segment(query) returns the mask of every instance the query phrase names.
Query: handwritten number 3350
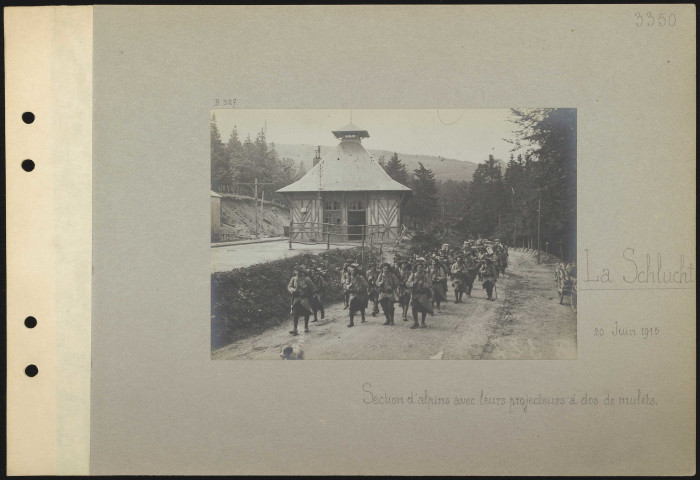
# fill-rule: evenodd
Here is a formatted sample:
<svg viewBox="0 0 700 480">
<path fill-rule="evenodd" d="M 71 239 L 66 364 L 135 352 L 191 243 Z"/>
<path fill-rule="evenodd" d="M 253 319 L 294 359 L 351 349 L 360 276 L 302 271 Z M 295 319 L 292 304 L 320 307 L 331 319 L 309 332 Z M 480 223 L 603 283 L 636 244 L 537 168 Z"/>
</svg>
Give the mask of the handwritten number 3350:
<svg viewBox="0 0 700 480">
<path fill-rule="evenodd" d="M 659 13 L 657 18 L 652 12 L 647 12 L 644 14 L 637 12 L 635 14 L 636 26 L 640 27 L 645 25 L 649 27 L 653 26 L 656 24 L 661 27 L 668 25 L 668 26 L 672 27 L 676 25 L 676 17 L 674 13 L 670 13 L 667 17 L 665 13 Z"/>
</svg>

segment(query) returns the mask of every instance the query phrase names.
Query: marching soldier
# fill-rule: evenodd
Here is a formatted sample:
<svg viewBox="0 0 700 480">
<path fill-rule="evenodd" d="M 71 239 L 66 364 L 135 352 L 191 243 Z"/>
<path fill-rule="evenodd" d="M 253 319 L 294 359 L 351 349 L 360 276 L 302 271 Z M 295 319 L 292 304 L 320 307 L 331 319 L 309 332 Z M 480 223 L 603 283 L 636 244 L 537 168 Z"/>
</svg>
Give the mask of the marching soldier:
<svg viewBox="0 0 700 480">
<path fill-rule="evenodd" d="M 314 318 L 312 322 L 318 322 L 317 313 L 320 309 L 321 315 L 321 319 L 325 318 L 324 301 L 325 293 L 328 285 L 320 268 L 315 269 L 311 268 L 309 271 L 309 275 L 312 282 L 316 288 L 316 294 L 311 298 L 311 302 Z"/>
<path fill-rule="evenodd" d="M 425 270 L 422 258 L 416 261 L 415 272 L 412 273 L 406 283 L 407 287 L 411 290 L 411 301 L 414 324 L 409 328 L 413 329 L 426 327 L 425 320 L 427 313 L 433 313 L 431 301 L 431 293 L 432 283 L 430 278 Z M 418 313 L 421 313 L 421 324 L 418 323 Z"/>
<path fill-rule="evenodd" d="M 349 277 L 348 281 L 345 285 L 345 289 L 348 294 L 349 300 L 349 311 L 350 321 L 347 327 L 354 327 L 354 315 L 359 311 L 361 314 L 361 322 L 365 324 L 365 310 L 368 304 L 368 295 L 369 285 L 365 278 L 360 273 L 359 264 L 352 264 L 349 268 Z"/>
<path fill-rule="evenodd" d="M 473 283 L 477 276 L 479 268 L 476 261 L 474 254 L 475 250 L 471 250 L 466 253 L 465 257 L 465 265 L 467 269 L 467 274 L 465 278 L 465 289 L 468 297 L 471 297 L 471 292 L 473 288 Z"/>
<path fill-rule="evenodd" d="M 344 263 L 340 282 L 341 286 L 345 286 L 349 281 L 350 274 L 349 270 L 352 263 L 352 261 L 348 259 Z M 344 309 L 348 309 L 349 305 L 349 293 L 344 289 Z"/>
<path fill-rule="evenodd" d="M 441 278 L 442 278 L 442 286 L 445 293 L 444 298 L 444 302 L 448 303 L 447 295 L 448 289 L 448 277 L 450 273 L 450 268 L 453 262 L 449 256 L 443 256 L 438 257 L 439 264 L 442 269 L 444 274 Z"/>
<path fill-rule="evenodd" d="M 398 292 L 398 302 L 402 309 L 402 321 L 408 321 L 407 316 L 409 305 L 410 307 L 411 292 L 406 284 L 412 273 L 412 266 L 408 261 L 404 260 L 401 263 L 398 273 L 400 284 Z"/>
<path fill-rule="evenodd" d="M 455 296 L 455 303 L 462 303 L 462 296 L 466 289 L 466 283 L 468 274 L 468 270 L 463 257 L 461 255 L 457 257 L 456 261 L 451 268 L 451 277 L 453 280 L 452 286 L 453 285 Z"/>
<path fill-rule="evenodd" d="M 294 275 L 291 279 L 288 285 L 288 291 L 292 294 L 291 303 L 291 311 L 293 318 L 293 330 L 288 333 L 294 335 L 298 335 L 298 323 L 299 317 L 304 316 L 305 332 L 309 332 L 308 324 L 309 318 L 313 311 L 309 300 L 315 295 L 315 287 L 313 283 L 309 278 L 305 276 L 305 272 L 303 266 L 299 265 L 294 268 Z"/>
<path fill-rule="evenodd" d="M 382 325 L 394 325 L 394 304 L 398 301 L 400 281 L 388 263 L 383 263 L 381 267 L 382 269 L 376 283 L 379 290 L 379 303 L 381 304 L 385 317 L 385 321 Z"/>
<path fill-rule="evenodd" d="M 478 246 L 480 247 L 477 247 L 477 254 L 476 258 L 477 262 L 480 266 L 480 267 L 484 265 L 487 254 L 486 248 L 482 246 Z M 478 273 L 479 281 L 483 282 L 483 274 L 481 268 L 478 271 Z"/>
<path fill-rule="evenodd" d="M 379 312 L 378 304 L 379 302 L 379 291 L 376 284 L 378 276 L 380 275 L 380 271 L 377 269 L 375 264 L 371 263 L 367 272 L 366 273 L 366 279 L 369 285 L 369 293 L 368 291 L 369 298 L 372 302 L 373 306 L 372 315 L 374 318 Z"/>
<path fill-rule="evenodd" d="M 428 271 L 431 280 L 432 298 L 433 305 L 437 305 L 437 311 L 441 314 L 440 303 L 444 300 L 446 300 L 446 292 L 444 286 L 447 280 L 447 273 L 438 258 L 434 258 L 431 266 Z"/>
<path fill-rule="evenodd" d="M 502 243 L 498 242 L 499 249 L 499 253 L 500 267 L 501 273 L 505 273 L 507 267 L 508 261 L 508 247 Z"/>
<path fill-rule="evenodd" d="M 492 260 L 490 257 L 486 256 L 483 264 L 480 270 L 483 280 L 483 288 L 486 289 L 487 293 L 488 300 L 494 300 L 492 297 L 493 289 L 496 283 L 496 270 Z"/>
</svg>

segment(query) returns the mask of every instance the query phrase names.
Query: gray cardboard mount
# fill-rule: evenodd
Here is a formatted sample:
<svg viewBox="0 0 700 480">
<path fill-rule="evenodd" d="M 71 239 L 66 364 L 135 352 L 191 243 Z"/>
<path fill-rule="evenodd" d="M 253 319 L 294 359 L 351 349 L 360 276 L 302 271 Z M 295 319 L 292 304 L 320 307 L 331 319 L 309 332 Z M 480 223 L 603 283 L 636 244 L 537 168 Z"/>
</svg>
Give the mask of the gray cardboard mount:
<svg viewBox="0 0 700 480">
<path fill-rule="evenodd" d="M 236 98 L 238 108 L 437 108 L 574 107 L 578 109 L 578 237 L 579 265 L 586 248 L 615 273 L 626 267 L 620 253 L 627 247 L 695 262 L 695 10 L 690 5 L 598 6 L 354 6 L 224 7 L 166 7 L 98 6 L 94 7 L 93 228 L 91 439 L 91 474 L 492 474 L 497 475 L 692 474 L 695 470 L 695 290 L 583 291 L 579 298 L 577 361 L 311 361 L 307 362 L 215 361 L 210 360 L 209 133 L 210 109 L 215 98 Z M 362 386 L 368 382 L 377 393 L 480 397 L 480 393 L 505 396 L 598 397 L 601 404 L 529 409 L 366 405 Z M 644 339 L 594 338 L 594 327 L 610 327 L 616 321 L 636 327 L 660 327 L 662 335 Z M 657 405 L 604 406 L 605 396 L 636 396 L 653 396 Z M 675 26 L 658 26 L 659 14 L 674 12 Z M 649 12 L 658 20 L 654 27 L 637 25 Z"/>
</svg>

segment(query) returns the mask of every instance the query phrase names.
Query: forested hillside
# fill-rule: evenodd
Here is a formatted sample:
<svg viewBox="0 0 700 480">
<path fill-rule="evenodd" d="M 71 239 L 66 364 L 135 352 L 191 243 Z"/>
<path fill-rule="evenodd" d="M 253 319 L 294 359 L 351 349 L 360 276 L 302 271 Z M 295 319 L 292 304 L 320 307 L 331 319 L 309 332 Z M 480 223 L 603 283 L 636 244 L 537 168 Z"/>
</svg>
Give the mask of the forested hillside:
<svg viewBox="0 0 700 480">
<path fill-rule="evenodd" d="M 465 237 L 498 237 L 507 243 L 534 248 L 546 249 L 566 259 L 574 258 L 576 251 L 576 161 L 577 121 L 575 109 L 513 109 L 511 115 L 513 153 L 507 163 L 486 154 L 478 164 L 424 155 L 403 154 L 381 151 L 369 151 L 391 177 L 412 189 L 413 195 L 403 210 L 405 223 L 412 228 L 430 235 L 439 230 L 447 228 Z M 267 141 L 264 131 L 260 131 L 253 140 L 249 135 L 241 141 L 235 127 L 224 143 L 213 115 L 211 129 L 211 176 L 213 190 L 263 198 L 287 205 L 287 199 L 274 192 L 302 177 L 312 166 L 315 146 L 297 145 L 276 145 Z M 321 147 L 322 157 L 332 147 Z M 488 152 L 474 152 L 476 158 Z"/>
</svg>

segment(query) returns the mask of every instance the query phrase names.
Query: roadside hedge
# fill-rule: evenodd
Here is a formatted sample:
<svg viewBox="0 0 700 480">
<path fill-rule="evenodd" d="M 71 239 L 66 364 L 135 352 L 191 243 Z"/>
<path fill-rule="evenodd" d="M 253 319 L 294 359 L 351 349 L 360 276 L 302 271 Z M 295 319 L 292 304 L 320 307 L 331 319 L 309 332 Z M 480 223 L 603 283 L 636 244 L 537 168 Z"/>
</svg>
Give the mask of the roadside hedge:
<svg viewBox="0 0 700 480">
<path fill-rule="evenodd" d="M 301 254 L 284 259 L 259 264 L 226 272 L 211 273 L 211 342 L 214 349 L 222 347 L 242 338 L 255 334 L 290 320 L 290 295 L 286 288 L 293 274 L 293 267 L 298 264 L 310 267 L 320 267 L 325 271 L 328 284 L 326 295 L 326 304 L 342 300 L 342 291 L 340 280 L 343 263 L 347 259 L 360 263 L 362 251 L 360 247 L 344 250 L 330 250 L 316 254 Z M 364 255 L 368 257 L 368 247 Z"/>
</svg>

